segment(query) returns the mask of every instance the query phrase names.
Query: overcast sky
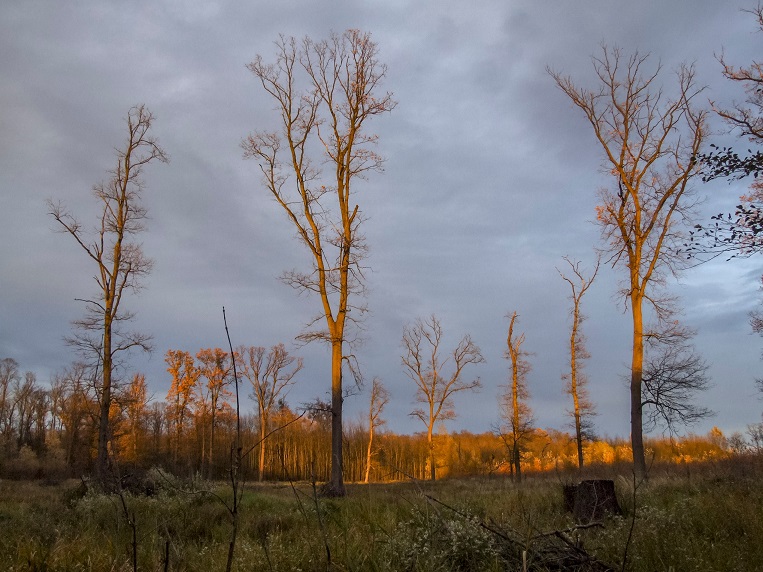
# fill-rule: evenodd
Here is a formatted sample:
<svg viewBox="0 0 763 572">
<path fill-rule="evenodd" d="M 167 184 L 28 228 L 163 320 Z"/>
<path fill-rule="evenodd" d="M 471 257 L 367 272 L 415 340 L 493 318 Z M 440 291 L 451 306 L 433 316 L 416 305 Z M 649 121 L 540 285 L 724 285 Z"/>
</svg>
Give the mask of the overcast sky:
<svg viewBox="0 0 763 572">
<path fill-rule="evenodd" d="M 356 184 L 370 250 L 365 344 L 357 350 L 365 378 L 380 377 L 393 395 L 385 413 L 391 430 L 408 433 L 424 429 L 412 416 L 415 389 L 400 366 L 402 328 L 419 316 L 438 315 L 451 348 L 468 332 L 487 360 L 465 374 L 482 378 L 482 392 L 457 396 L 457 419 L 446 424 L 449 430 L 488 431 L 498 420 L 497 398 L 507 379 L 509 362 L 504 359 L 508 312 L 516 310 L 533 366 L 528 382 L 538 426 L 564 429 L 569 398 L 562 391 L 567 355 L 569 287 L 557 274 L 565 255 L 592 266 L 600 231 L 593 222 L 597 189 L 608 184 L 591 128 L 545 73 L 547 65 L 573 77 L 579 85 L 595 87 L 590 57 L 604 44 L 651 53 L 651 65 L 663 64 L 661 80 L 669 92 L 677 64 L 694 61 L 705 98 L 727 105 L 744 95 L 723 78 L 716 56 L 723 51 L 730 62 L 746 65 L 759 56 L 763 39 L 752 16 L 740 10 L 755 7 L 750 0 L 678 0 L 651 2 L 529 0 L 423 1 L 250 2 L 157 0 L 128 2 L 4 0 L 0 10 L 0 356 L 13 358 L 44 381 L 77 358 L 63 340 L 83 310 L 77 299 L 95 295 L 94 267 L 71 237 L 57 233 L 45 199 L 61 200 L 88 225 L 98 222 L 91 187 L 107 177 L 126 132 L 124 119 L 130 106 L 144 102 L 156 116 L 154 131 L 172 162 L 147 167 L 145 201 L 151 218 L 142 245 L 156 265 L 141 294 L 126 301 L 137 314 L 135 327 L 154 336 L 155 353 L 131 358 L 131 371 L 144 372 L 156 400 L 163 400 L 171 382 L 163 359 L 166 350 L 227 347 L 222 317 L 224 305 L 234 346 L 286 344 L 305 359 L 305 368 L 288 399 L 294 405 L 327 395 L 330 382 L 329 353 L 323 346 L 293 347 L 294 338 L 317 311 L 317 299 L 298 295 L 277 279 L 284 270 L 308 267 L 309 256 L 261 183 L 256 162 L 243 160 L 240 141 L 253 131 L 278 127 L 273 106 L 245 65 L 259 55 L 272 62 L 279 34 L 321 39 L 354 27 L 371 33 L 389 70 L 383 88 L 394 93 L 398 107 L 368 125 L 380 136 L 378 150 L 386 158 L 385 171 Z M 718 415 L 692 429 L 704 433 L 715 423 L 728 433 L 760 420 L 762 405 L 755 390 L 763 341 L 749 332 L 748 313 L 759 305 L 760 258 L 727 262 L 719 260 L 686 272 L 670 289 L 681 297 L 686 324 L 699 330 L 695 345 L 711 365 L 712 388 L 700 399 Z M 623 378 L 629 362 L 630 318 L 616 292 L 623 269 L 606 267 L 583 301 L 591 356 L 587 366 L 600 435 L 629 436 L 629 394 Z M 746 184 L 720 182 L 696 187 L 706 199 L 701 217 L 732 209 Z M 357 420 L 367 407 L 368 389 L 346 401 L 346 420 Z M 712 139 L 723 144 L 735 141 L 720 132 Z"/>
</svg>

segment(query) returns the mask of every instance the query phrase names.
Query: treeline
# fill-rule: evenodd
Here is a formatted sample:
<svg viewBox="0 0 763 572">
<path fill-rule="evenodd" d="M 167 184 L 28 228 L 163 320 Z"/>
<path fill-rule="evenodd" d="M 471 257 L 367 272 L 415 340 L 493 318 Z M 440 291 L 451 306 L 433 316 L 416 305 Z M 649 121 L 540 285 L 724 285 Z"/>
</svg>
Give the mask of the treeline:
<svg viewBox="0 0 763 572">
<path fill-rule="evenodd" d="M 112 433 L 109 449 L 112 462 L 123 467 L 161 466 L 179 475 L 223 479 L 229 466 L 236 428 L 235 409 L 231 390 L 230 355 L 220 349 L 201 350 L 195 359 L 185 352 L 167 352 L 173 383 L 165 401 L 151 402 L 143 375 L 136 375 L 116 392 L 110 411 Z M 40 385 L 32 373 L 22 374 L 14 359 L 0 359 L 0 477 L 76 476 L 92 472 L 97 454 L 99 403 L 97 374 L 83 364 L 75 364 L 54 376 L 49 386 Z M 326 480 L 331 472 L 331 411 L 317 402 L 314 407 L 295 412 L 282 398 L 274 400 L 266 418 L 265 441 L 258 412 L 242 412 L 241 429 L 244 448 L 244 472 L 247 479 L 286 480 Z M 498 434 L 461 432 L 434 436 L 434 456 L 439 477 L 508 474 L 512 471 L 510 440 Z M 368 478 L 373 481 L 430 478 L 430 450 L 426 433 L 401 435 L 376 430 Z M 689 462 L 707 460 L 762 449 L 761 426 L 750 427 L 748 440 L 738 433 L 726 438 L 717 427 L 704 436 L 690 435 L 680 439 L 659 438 L 647 441 L 648 455 L 656 462 Z M 573 469 L 578 466 L 576 438 L 562 431 L 535 429 L 527 437 L 522 453 L 525 472 Z M 346 425 L 344 433 L 344 477 L 349 481 L 364 481 L 368 459 L 369 429 L 359 423 Z M 585 453 L 588 464 L 607 464 L 632 461 L 630 443 L 617 439 L 599 439 L 586 442 Z M 275 349 L 254 351 L 272 375 Z M 266 380 L 266 370 L 261 370 L 257 379 Z M 238 355 L 245 370 L 247 360 Z"/>
</svg>

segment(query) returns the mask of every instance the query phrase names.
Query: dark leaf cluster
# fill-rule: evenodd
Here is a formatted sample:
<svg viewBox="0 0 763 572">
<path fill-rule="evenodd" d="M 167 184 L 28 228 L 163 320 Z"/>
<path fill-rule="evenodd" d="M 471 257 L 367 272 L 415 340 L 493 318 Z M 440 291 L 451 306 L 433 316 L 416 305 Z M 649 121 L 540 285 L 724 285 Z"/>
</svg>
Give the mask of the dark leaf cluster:
<svg viewBox="0 0 763 572">
<path fill-rule="evenodd" d="M 690 234 L 688 242 L 684 243 L 685 252 L 688 259 L 706 257 L 711 259 L 723 254 L 729 254 L 728 260 L 738 257 L 748 257 L 763 250 L 763 207 L 751 203 L 737 205 L 733 213 L 720 213 L 711 217 L 711 223 L 707 225 L 696 224 Z"/>
<path fill-rule="evenodd" d="M 736 180 L 751 176 L 757 178 L 763 170 L 763 152 L 759 151 L 755 152 L 749 149 L 747 150 L 748 156 L 741 156 L 730 147 L 720 147 L 711 143 L 712 152 L 700 154 L 696 159 L 702 164 L 701 172 L 703 183 L 720 178 L 725 178 Z"/>
</svg>

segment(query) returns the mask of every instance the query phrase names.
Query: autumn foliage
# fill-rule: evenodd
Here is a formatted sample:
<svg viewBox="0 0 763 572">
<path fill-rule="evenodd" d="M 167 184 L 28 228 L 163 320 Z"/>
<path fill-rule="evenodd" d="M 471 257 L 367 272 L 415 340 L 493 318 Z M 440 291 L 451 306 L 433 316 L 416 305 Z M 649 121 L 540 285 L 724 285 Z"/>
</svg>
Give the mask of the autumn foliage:
<svg viewBox="0 0 763 572">
<path fill-rule="evenodd" d="M 173 349 L 166 353 L 168 391 L 164 401 L 156 400 L 147 392 L 147 381 L 140 373 L 119 385 L 109 413 L 114 435 L 109 445 L 113 462 L 122 467 L 161 467 L 179 475 L 224 478 L 229 466 L 230 447 L 235 437 L 235 421 L 231 399 L 232 372 L 230 354 L 216 347 L 193 353 Z M 78 363 L 56 374 L 50 386 L 39 384 L 32 374 L 22 375 L 15 361 L 4 358 L 0 372 L 0 471 L 1 477 L 76 476 L 93 471 L 97 453 L 98 403 L 92 371 Z M 365 481 L 367 468 L 370 482 L 431 478 L 431 458 L 435 459 L 437 479 L 456 477 L 510 475 L 513 451 L 499 433 L 434 433 L 431 450 L 426 431 L 406 436 L 375 426 L 372 464 L 368 464 L 369 429 L 358 421 L 344 428 L 345 479 L 350 482 Z M 280 398 L 268 413 L 267 447 L 261 460 L 258 446 L 261 436 L 256 405 L 242 410 L 243 477 L 254 480 L 262 473 L 264 480 L 328 480 L 331 464 L 331 421 L 322 411 L 297 411 Z M 645 441 L 649 463 L 686 463 L 719 459 L 752 451 L 763 442 L 745 440 L 738 433 L 728 438 L 715 428 L 705 436 L 690 435 L 681 439 L 658 438 Z M 531 473 L 577 470 L 578 458 L 575 436 L 563 431 L 535 429 L 526 432 L 521 451 L 522 472 Z M 598 439 L 585 442 L 585 456 L 588 467 L 633 462 L 629 442 L 617 439 Z"/>
</svg>

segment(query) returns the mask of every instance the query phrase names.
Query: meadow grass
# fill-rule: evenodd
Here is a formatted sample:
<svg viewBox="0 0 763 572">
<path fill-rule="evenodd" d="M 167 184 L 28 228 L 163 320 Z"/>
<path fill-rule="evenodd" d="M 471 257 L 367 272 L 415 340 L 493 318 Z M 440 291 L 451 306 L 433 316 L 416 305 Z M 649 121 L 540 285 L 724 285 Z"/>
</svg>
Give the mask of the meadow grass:
<svg viewBox="0 0 763 572">
<path fill-rule="evenodd" d="M 240 508 L 240 525 L 234 571 L 324 571 L 328 570 L 383 571 L 519 570 L 522 549 L 529 553 L 528 570 L 564 570 L 532 556 L 560 530 L 572 543 L 619 571 L 628 544 L 627 571 L 760 571 L 763 553 L 763 467 L 757 462 L 654 470 L 649 481 L 637 484 L 630 475 L 599 475 L 614 478 L 623 515 L 608 517 L 603 526 L 579 530 L 563 506 L 562 483 L 575 481 L 575 474 L 531 476 L 519 485 L 503 478 L 348 485 L 348 498 L 335 499 L 316 497 L 312 484 L 246 484 Z M 117 495 L 77 494 L 78 481 L 58 483 L 0 481 L 0 570 L 132 571 L 132 533 Z M 221 483 L 181 483 L 173 481 L 161 484 L 153 497 L 124 495 L 129 512 L 136 519 L 138 570 L 209 571 L 225 569 L 232 519 L 223 503 L 231 500 L 230 488 Z"/>
</svg>

